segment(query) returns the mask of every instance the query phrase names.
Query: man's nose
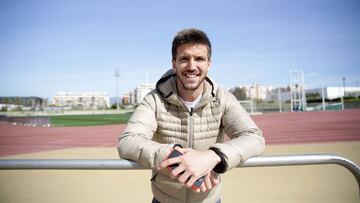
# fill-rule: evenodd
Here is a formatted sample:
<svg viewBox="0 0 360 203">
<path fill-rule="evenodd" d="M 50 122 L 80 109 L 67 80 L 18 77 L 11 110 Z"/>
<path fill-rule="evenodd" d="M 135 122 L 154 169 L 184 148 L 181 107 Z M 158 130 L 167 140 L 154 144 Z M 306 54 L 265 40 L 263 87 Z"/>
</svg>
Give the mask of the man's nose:
<svg viewBox="0 0 360 203">
<path fill-rule="evenodd" d="M 190 70 L 195 70 L 196 68 L 196 62 L 192 57 L 188 62 L 188 64 L 187 69 Z"/>
</svg>

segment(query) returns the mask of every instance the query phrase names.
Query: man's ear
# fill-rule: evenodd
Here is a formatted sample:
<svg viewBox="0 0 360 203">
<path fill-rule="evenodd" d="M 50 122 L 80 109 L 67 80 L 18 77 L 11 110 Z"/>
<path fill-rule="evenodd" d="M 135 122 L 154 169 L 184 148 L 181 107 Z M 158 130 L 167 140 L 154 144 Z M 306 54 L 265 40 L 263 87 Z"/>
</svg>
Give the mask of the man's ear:
<svg viewBox="0 0 360 203">
<path fill-rule="evenodd" d="M 208 70 L 210 70 L 212 64 L 210 59 L 208 62 Z"/>
<path fill-rule="evenodd" d="M 172 68 L 174 71 L 175 73 L 176 71 L 176 67 L 175 64 L 176 66 L 176 61 L 174 60 L 172 60 Z"/>
</svg>

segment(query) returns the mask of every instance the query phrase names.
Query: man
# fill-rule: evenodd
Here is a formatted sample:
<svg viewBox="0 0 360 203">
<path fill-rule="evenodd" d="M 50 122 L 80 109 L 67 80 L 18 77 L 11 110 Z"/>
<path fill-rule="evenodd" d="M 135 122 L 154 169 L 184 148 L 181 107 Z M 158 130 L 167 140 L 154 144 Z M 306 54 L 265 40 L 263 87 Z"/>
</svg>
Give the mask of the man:
<svg viewBox="0 0 360 203">
<path fill-rule="evenodd" d="M 217 85 L 207 76 L 211 63 L 211 44 L 206 34 L 202 31 L 195 29 L 186 29 L 177 33 L 172 43 L 172 68 L 157 82 L 155 90 L 147 94 L 130 119 L 127 127 L 119 138 L 118 152 L 121 158 L 133 160 L 143 165 L 153 169 L 152 190 L 154 197 L 153 202 L 169 203 L 186 202 L 220 202 L 220 194 L 221 182 L 217 175 L 237 166 L 251 157 L 259 155 L 264 151 L 265 142 L 261 132 L 253 121 L 232 94 Z M 184 155 L 173 158 L 167 158 L 174 147 Z M 204 176 L 204 181 L 199 188 L 192 188 L 194 182 Z M 173 171 L 167 169 L 174 164 L 179 164 Z M 225 140 L 225 133 L 230 139 Z"/>
</svg>

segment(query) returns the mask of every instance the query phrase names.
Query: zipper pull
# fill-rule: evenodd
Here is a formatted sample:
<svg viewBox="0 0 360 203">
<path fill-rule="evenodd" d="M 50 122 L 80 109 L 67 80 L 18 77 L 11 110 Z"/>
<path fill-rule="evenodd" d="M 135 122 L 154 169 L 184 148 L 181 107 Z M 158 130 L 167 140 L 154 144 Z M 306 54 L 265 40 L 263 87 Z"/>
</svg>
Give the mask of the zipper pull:
<svg viewBox="0 0 360 203">
<path fill-rule="evenodd" d="M 193 114 L 193 108 L 191 108 L 190 112 L 190 116 L 194 115 Z"/>
</svg>

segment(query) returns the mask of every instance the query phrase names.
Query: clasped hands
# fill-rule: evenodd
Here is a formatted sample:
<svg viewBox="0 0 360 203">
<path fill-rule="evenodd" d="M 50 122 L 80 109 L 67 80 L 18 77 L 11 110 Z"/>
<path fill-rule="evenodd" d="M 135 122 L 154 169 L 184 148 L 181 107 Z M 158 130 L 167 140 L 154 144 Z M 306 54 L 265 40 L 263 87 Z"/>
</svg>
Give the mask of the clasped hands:
<svg viewBox="0 0 360 203">
<path fill-rule="evenodd" d="M 192 186 L 196 180 L 204 176 L 205 176 L 204 182 L 202 183 L 200 187 L 195 190 L 197 192 L 204 192 L 212 189 L 216 185 L 220 183 L 218 177 L 213 175 L 211 171 L 221 160 L 217 154 L 211 150 L 203 151 L 199 151 L 189 148 L 184 148 L 176 147 L 176 150 L 180 151 L 183 155 L 165 160 L 157 167 L 158 171 L 174 164 L 178 164 L 178 166 L 171 172 L 170 177 L 174 179 L 178 178 L 178 181 L 188 187 Z"/>
</svg>

